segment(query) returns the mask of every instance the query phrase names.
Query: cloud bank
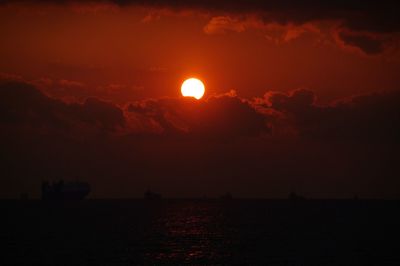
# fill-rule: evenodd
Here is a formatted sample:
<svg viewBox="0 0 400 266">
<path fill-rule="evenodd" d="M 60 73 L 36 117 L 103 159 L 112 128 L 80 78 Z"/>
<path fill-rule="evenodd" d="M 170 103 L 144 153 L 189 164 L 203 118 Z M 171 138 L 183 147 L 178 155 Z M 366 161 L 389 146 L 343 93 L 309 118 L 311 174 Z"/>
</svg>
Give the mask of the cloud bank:
<svg viewBox="0 0 400 266">
<path fill-rule="evenodd" d="M 398 124 L 400 109 L 400 96 L 399 91 L 392 91 L 355 96 L 323 106 L 316 104 L 316 96 L 313 91 L 305 89 L 294 90 L 288 93 L 276 92 L 271 91 L 266 93 L 263 98 L 251 99 L 245 99 L 231 93 L 213 96 L 207 99 L 198 101 L 190 98 L 165 98 L 144 100 L 133 102 L 125 106 L 120 106 L 94 98 L 89 98 L 81 103 L 65 103 L 64 101 L 48 97 L 32 85 L 20 82 L 2 82 L 0 91 L 1 95 L 1 117 L 2 125 L 17 126 L 29 126 L 33 128 L 66 129 L 82 126 L 91 127 L 98 130 L 110 133 L 129 134 L 140 133 L 164 135 L 223 138 L 230 137 L 262 137 L 279 135 L 279 127 L 283 126 L 292 129 L 295 135 L 307 138 L 336 138 L 367 139 L 394 138 L 399 131 Z"/>
<path fill-rule="evenodd" d="M 372 0 L 368 1 L 344 0 L 332 2 L 309 0 L 292 1 L 288 0 L 271 0 L 267 1 L 257 0 L 247 1 L 243 0 L 227 1 L 201 1 L 197 0 L 183 1 L 177 0 L 173 1 L 155 0 L 131 0 L 91 1 L 86 3 L 65 0 L 17 1 L 2 0 L 0 4 L 25 3 L 67 5 L 72 5 L 81 12 L 86 9 L 78 6 L 90 5 L 89 9 L 97 11 L 109 8 L 113 10 L 117 7 L 121 8 L 133 6 L 143 7 L 163 11 L 179 12 L 189 10 L 194 14 L 199 13 L 206 14 L 212 18 L 204 28 L 205 32 L 210 34 L 223 33 L 227 31 L 242 32 L 247 28 L 267 28 L 273 25 L 284 26 L 297 29 L 297 37 L 300 31 L 305 32 L 310 31 L 310 25 L 325 23 L 331 24 L 328 28 L 323 30 L 333 34 L 341 44 L 359 49 L 365 55 L 377 55 L 383 53 L 387 49 L 397 47 L 400 33 L 400 20 L 398 16 L 398 5 L 396 1 L 387 0 L 381 1 Z M 99 8 L 93 7 L 98 4 Z"/>
<path fill-rule="evenodd" d="M 92 98 L 80 103 L 68 103 L 47 96 L 32 85 L 20 82 L 3 82 L 0 86 L 0 135 L 3 176 L 0 181 L 4 189 L 0 190 L 2 197 L 14 197 L 25 190 L 35 195 L 42 179 L 86 179 L 94 185 L 94 197 L 127 197 L 138 196 L 148 187 L 164 192 L 169 196 L 199 196 L 208 193 L 215 195 L 227 191 L 246 197 L 284 197 L 289 191 L 294 189 L 309 196 L 322 197 L 350 197 L 356 194 L 367 197 L 397 197 L 398 177 L 398 165 L 400 97 L 399 91 L 395 91 L 355 96 L 324 106 L 316 105 L 316 95 L 310 90 L 295 90 L 289 93 L 267 92 L 263 97 L 255 99 L 244 99 L 232 93 L 210 97 L 201 101 L 179 98 L 146 99 L 122 106 Z"/>
</svg>

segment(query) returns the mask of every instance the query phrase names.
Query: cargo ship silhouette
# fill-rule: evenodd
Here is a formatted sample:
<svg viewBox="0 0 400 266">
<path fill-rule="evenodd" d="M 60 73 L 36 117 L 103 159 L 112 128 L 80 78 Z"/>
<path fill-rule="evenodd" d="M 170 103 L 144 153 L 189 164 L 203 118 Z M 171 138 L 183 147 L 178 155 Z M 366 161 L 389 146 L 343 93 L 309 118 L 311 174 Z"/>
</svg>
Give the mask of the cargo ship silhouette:
<svg viewBox="0 0 400 266">
<path fill-rule="evenodd" d="M 62 180 L 60 181 L 51 183 L 47 181 L 42 183 L 42 199 L 45 200 L 81 200 L 85 198 L 90 192 L 90 185 L 86 182 L 77 182 L 79 181 L 71 182 L 65 182 Z"/>
</svg>

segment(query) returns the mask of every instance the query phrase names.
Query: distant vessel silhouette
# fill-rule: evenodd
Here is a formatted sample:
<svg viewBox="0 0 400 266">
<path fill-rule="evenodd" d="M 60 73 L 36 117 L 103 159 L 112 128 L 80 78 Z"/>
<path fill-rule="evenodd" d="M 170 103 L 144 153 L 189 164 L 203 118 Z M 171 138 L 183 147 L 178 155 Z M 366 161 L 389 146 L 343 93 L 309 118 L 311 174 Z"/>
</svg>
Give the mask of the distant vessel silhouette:
<svg viewBox="0 0 400 266">
<path fill-rule="evenodd" d="M 144 194 L 144 198 L 148 200 L 161 200 L 162 198 L 161 194 L 156 193 L 151 191 L 152 190 L 147 190 Z"/>
<path fill-rule="evenodd" d="M 228 193 L 225 194 L 221 196 L 220 197 L 221 200 L 232 200 L 233 198 L 232 194 L 228 192 Z"/>
<path fill-rule="evenodd" d="M 296 201 L 300 201 L 305 200 L 307 199 L 303 196 L 299 195 L 294 192 L 291 192 L 289 195 L 289 200 Z"/>
<path fill-rule="evenodd" d="M 64 182 L 62 179 L 61 181 L 50 183 L 46 181 L 42 183 L 42 199 L 45 200 L 81 200 L 85 198 L 90 192 L 90 185 L 86 182 Z"/>
<path fill-rule="evenodd" d="M 20 194 L 20 200 L 21 200 L 25 201 L 29 199 L 29 194 L 25 192 L 24 192 Z"/>
</svg>

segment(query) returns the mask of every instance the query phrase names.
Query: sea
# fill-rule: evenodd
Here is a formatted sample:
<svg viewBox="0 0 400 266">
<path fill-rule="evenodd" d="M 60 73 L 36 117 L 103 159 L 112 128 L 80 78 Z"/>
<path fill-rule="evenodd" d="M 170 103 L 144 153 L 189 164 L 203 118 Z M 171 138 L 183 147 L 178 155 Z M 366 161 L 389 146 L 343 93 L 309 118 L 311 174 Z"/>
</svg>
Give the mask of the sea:
<svg viewBox="0 0 400 266">
<path fill-rule="evenodd" d="M 1 216 L 0 221 L 0 265 L 380 265 L 400 265 L 400 201 L 372 200 L 273 200 L 239 199 L 213 200 L 209 199 L 151 200 L 137 199 L 139 200 L 91 200 L 50 202 L 35 200 L 18 201 L 6 200 L 0 201 Z"/>
</svg>

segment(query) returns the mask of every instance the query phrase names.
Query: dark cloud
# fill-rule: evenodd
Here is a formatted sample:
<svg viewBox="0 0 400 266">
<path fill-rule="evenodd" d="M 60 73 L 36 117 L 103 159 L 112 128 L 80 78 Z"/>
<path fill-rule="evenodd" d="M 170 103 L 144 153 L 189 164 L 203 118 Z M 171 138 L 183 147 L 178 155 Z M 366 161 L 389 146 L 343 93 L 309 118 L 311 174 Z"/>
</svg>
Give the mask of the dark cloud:
<svg viewBox="0 0 400 266">
<path fill-rule="evenodd" d="M 283 40 L 290 40 L 310 30 L 310 25 L 318 25 L 326 30 L 327 36 L 339 29 L 337 36 L 341 45 L 358 48 L 367 55 L 377 55 L 387 51 L 386 48 L 397 48 L 400 30 L 400 20 L 397 12 L 399 5 L 397 1 L 387 0 L 379 1 L 375 0 L 367 1 L 350 0 L 330 1 L 304 0 L 295 1 L 287 0 L 274 0 L 264 1 L 260 0 L 208 1 L 192 0 L 188 1 L 178 0 L 173 1 L 159 0 L 116 0 L 104 1 L 100 0 L 85 2 L 70 0 L 12 1 L 2 0 L 3 4 L 11 3 L 74 4 L 75 8 L 80 5 L 90 4 L 92 9 L 97 3 L 103 8 L 119 6 L 123 7 L 135 5 L 153 9 L 162 9 L 161 13 L 166 9 L 174 11 L 191 10 L 195 12 L 208 13 L 213 17 L 204 29 L 206 33 L 213 34 L 229 31 L 241 32 L 250 27 L 259 27 L 275 25 L 292 27 L 299 27 L 296 34 L 294 31 L 284 34 Z M 75 77 L 83 74 L 87 77 L 91 76 L 102 69 L 92 69 L 78 72 L 66 69 L 72 76 L 71 80 L 80 80 Z M 247 23 L 245 22 L 250 16 L 254 20 Z M 314 33 L 319 32 L 316 26 Z M 153 72 L 146 75 L 154 75 Z"/>
<path fill-rule="evenodd" d="M 305 109 L 309 108 L 314 104 L 315 100 L 315 96 L 313 92 L 309 90 L 301 89 L 299 90 L 295 90 L 287 94 L 283 93 L 275 92 L 271 92 L 266 94 L 267 99 L 270 104 L 271 108 L 281 111 L 288 111 L 294 113 L 305 110 Z"/>
<path fill-rule="evenodd" d="M 94 98 L 89 98 L 82 103 L 68 103 L 46 96 L 32 85 L 18 82 L 6 82 L 1 84 L 0 89 L 1 100 L 0 105 L 1 119 L 2 123 L 27 124 L 33 127 L 61 128 L 65 129 L 78 130 L 84 127 L 89 126 L 101 131 L 110 132 L 122 130 L 126 133 L 135 133 L 139 132 L 150 133 L 158 132 L 167 135 L 185 135 L 215 137 L 227 137 L 258 136 L 269 132 L 265 116 L 257 111 L 247 102 L 235 96 L 224 95 L 210 98 L 206 100 L 198 101 L 185 98 L 166 98 L 140 101 L 130 104 L 125 110 L 110 103 Z"/>
<path fill-rule="evenodd" d="M 34 128 L 63 129 L 70 129 L 81 126 L 89 126 L 109 131 L 113 131 L 124 125 L 125 121 L 122 110 L 110 103 L 104 102 L 94 98 L 89 98 L 82 104 L 67 104 L 60 100 L 50 98 L 42 93 L 32 85 L 16 82 L 4 82 L 0 84 L 0 118 L 3 124 L 29 125 Z"/>
<path fill-rule="evenodd" d="M 210 1 L 192 0 L 188 1 L 180 0 L 169 1 L 163 0 L 113 0 L 111 1 L 94 1 L 104 3 L 113 3 L 121 6 L 132 5 L 138 5 L 167 8 L 180 9 L 201 9 L 207 11 L 238 13 L 256 13 L 261 14 L 266 22 L 291 23 L 301 24 L 312 21 L 325 20 L 342 20 L 345 26 L 356 31 L 391 32 L 398 32 L 400 29 L 400 20 L 398 16 L 398 5 L 397 1 L 389 0 L 375 1 L 377 0 L 365 1 L 350 0 L 328 1 L 306 0 L 293 1 L 289 0 L 274 0 L 264 1 L 260 0 Z M 19 2 L 31 2 L 54 3 L 62 4 L 76 1 L 61 0 L 23 1 L 10 1 L 4 0 L 0 3 Z"/>
<path fill-rule="evenodd" d="M 0 118 L 2 125 L 28 125 L 33 128 L 77 131 L 89 128 L 103 132 L 133 134 L 140 132 L 147 134 L 158 134 L 174 136 L 189 136 L 197 138 L 211 138 L 218 139 L 242 137 L 260 137 L 272 134 L 271 129 L 280 127 L 291 128 L 300 136 L 307 138 L 329 138 L 358 140 L 373 139 L 393 139 L 399 134 L 400 100 L 399 91 L 394 91 L 357 96 L 326 106 L 316 105 L 316 96 L 312 91 L 303 89 L 295 90 L 289 93 L 268 92 L 262 102 L 251 103 L 234 95 L 213 96 L 208 99 L 199 101 L 183 98 L 164 98 L 139 101 L 131 104 L 123 109 L 111 103 L 94 98 L 89 98 L 82 103 L 68 103 L 48 97 L 31 85 L 17 82 L 5 82 L 0 85 Z"/>
<path fill-rule="evenodd" d="M 95 98 L 90 98 L 85 101 L 83 105 L 76 104 L 72 105 L 77 116 L 79 115 L 80 119 L 88 123 L 95 124 L 99 126 L 103 129 L 112 130 L 118 127 L 123 127 L 125 123 L 125 119 L 123 113 L 121 109 L 107 102 L 102 101 Z"/>
<path fill-rule="evenodd" d="M 344 45 L 349 46 L 357 47 L 358 48 L 366 54 L 369 55 L 373 55 L 380 54 L 384 49 L 384 43 L 381 39 L 367 35 L 357 34 L 352 34 L 344 32 L 340 32 L 339 35 L 340 40 L 343 41 Z"/>
<path fill-rule="evenodd" d="M 270 131 L 267 125 L 265 116 L 258 112 L 248 103 L 235 96 L 224 95 L 216 97 L 212 97 L 203 101 L 198 101 L 184 98 L 178 99 L 169 98 L 139 102 L 128 107 L 128 111 L 141 114 L 158 122 L 167 134 L 174 133 L 187 133 L 194 136 L 211 137 L 218 137 L 257 136 L 268 133 Z"/>
<path fill-rule="evenodd" d="M 133 197 L 142 195 L 143 191 L 150 187 L 168 196 L 200 196 L 206 194 L 213 196 L 229 191 L 244 197 L 284 197 L 293 189 L 310 197 L 351 197 L 357 194 L 363 197 L 398 197 L 399 173 L 398 166 L 400 95 L 398 91 L 357 96 L 326 106 L 317 106 L 315 93 L 308 90 L 296 90 L 287 94 L 267 92 L 265 99 L 251 103 L 232 94 L 215 97 L 200 101 L 168 98 L 142 101 L 131 104 L 125 109 L 97 99 L 89 99 L 83 103 L 68 104 L 46 96 L 29 84 L 10 82 L 0 84 L 0 168 L 3 174 L 0 179 L 0 197 L 14 197 L 24 190 L 37 195 L 41 180 L 63 179 L 70 180 L 87 180 L 92 184 L 94 197 Z M 296 137 L 278 134 L 274 127 L 284 126 L 292 128 L 298 133 Z"/>
<path fill-rule="evenodd" d="M 266 93 L 266 99 L 267 105 L 276 111 L 283 113 L 287 123 L 303 137 L 307 138 L 328 139 L 343 139 L 355 141 L 362 141 L 366 140 L 377 141 L 397 141 L 396 137 L 400 132 L 400 91 L 394 91 L 357 96 L 326 106 L 320 106 L 315 104 L 315 96 L 312 91 L 304 90 L 296 90 L 288 94 L 280 93 Z"/>
</svg>

